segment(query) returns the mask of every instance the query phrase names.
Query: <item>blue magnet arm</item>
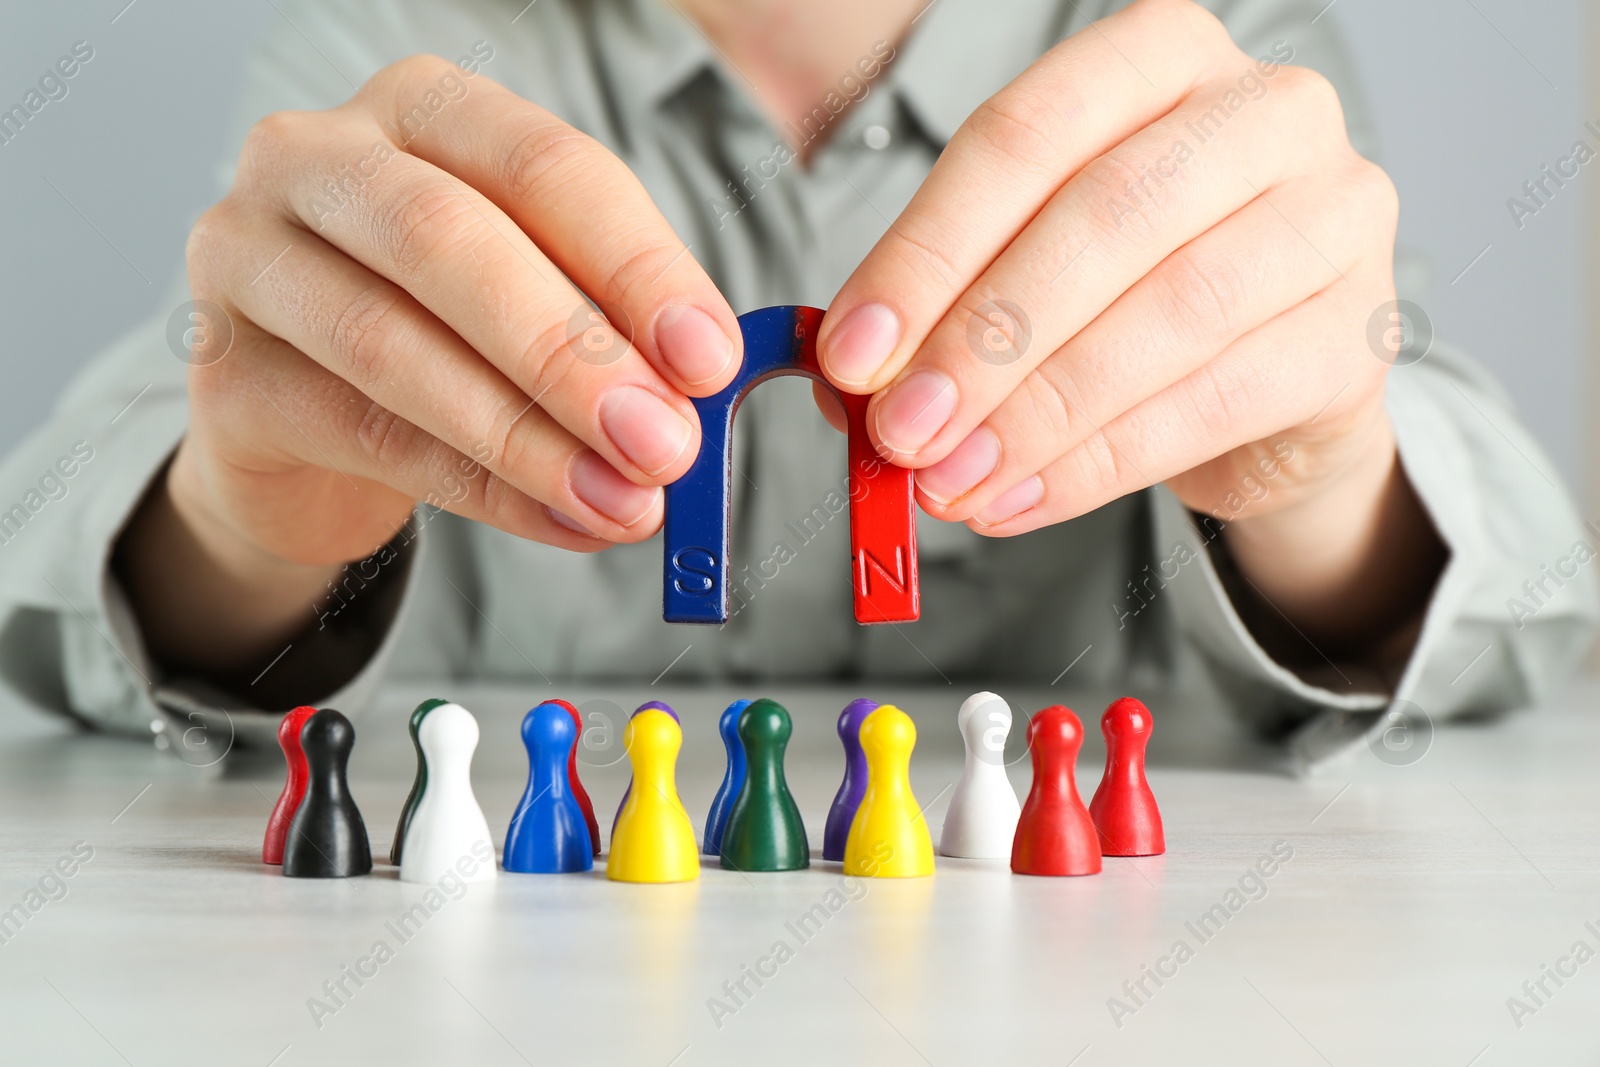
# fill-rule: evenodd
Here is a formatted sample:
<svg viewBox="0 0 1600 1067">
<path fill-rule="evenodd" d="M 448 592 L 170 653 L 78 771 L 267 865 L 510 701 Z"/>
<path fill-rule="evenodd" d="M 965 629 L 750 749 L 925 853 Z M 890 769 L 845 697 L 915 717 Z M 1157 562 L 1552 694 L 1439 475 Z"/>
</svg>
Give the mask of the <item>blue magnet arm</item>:
<svg viewBox="0 0 1600 1067">
<path fill-rule="evenodd" d="M 665 488 L 664 549 L 664 617 L 668 622 L 721 623 L 728 619 L 730 607 L 728 581 L 731 522 L 732 433 L 734 413 L 746 393 L 763 379 L 785 372 L 815 374 L 814 368 L 801 368 L 802 355 L 807 348 L 802 320 L 797 307 L 779 306 L 751 312 L 739 318 L 744 341 L 744 360 L 738 376 L 724 390 L 710 397 L 693 399 L 702 429 L 701 449 L 689 472 Z"/>
</svg>

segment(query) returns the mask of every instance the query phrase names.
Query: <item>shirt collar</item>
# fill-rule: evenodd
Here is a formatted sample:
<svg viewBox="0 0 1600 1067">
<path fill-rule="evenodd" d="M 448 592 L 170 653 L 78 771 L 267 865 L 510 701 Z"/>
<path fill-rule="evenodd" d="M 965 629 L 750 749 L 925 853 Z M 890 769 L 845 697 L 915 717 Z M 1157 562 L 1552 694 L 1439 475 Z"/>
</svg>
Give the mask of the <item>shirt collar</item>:
<svg viewBox="0 0 1600 1067">
<path fill-rule="evenodd" d="M 918 19 L 889 67 L 884 80 L 929 135 L 941 144 L 946 142 L 978 105 L 1013 79 L 1066 34 L 1076 7 L 1074 0 L 1009 0 L 1003 18 L 978 0 L 934 0 Z M 732 83 L 739 79 L 697 27 L 669 0 L 625 0 L 603 7 L 615 12 L 616 24 L 601 29 L 618 48 L 612 53 L 632 68 L 627 74 L 637 87 L 639 104 L 654 112 L 709 69 Z"/>
<path fill-rule="evenodd" d="M 1077 6 L 1072 0 L 1008 0 L 1004 15 L 978 0 L 934 0 L 919 17 L 888 70 L 887 82 L 928 135 L 943 145 L 979 105 L 1020 74 L 1068 32 Z"/>
<path fill-rule="evenodd" d="M 598 28 L 609 61 L 627 66 L 626 81 L 634 87 L 632 95 L 648 114 L 667 103 L 705 71 L 718 69 L 714 49 L 699 29 L 668 0 L 625 0 L 616 4 L 599 5 L 602 15 Z"/>
</svg>

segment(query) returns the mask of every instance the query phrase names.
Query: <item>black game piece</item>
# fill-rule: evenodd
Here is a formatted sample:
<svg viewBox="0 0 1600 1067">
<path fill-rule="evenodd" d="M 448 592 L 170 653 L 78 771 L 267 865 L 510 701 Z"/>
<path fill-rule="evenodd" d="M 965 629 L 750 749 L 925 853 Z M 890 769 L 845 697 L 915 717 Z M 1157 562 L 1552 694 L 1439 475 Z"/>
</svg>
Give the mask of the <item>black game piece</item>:
<svg viewBox="0 0 1600 1067">
<path fill-rule="evenodd" d="M 322 709 L 307 719 L 301 733 L 301 744 L 307 763 L 308 779 L 306 792 L 288 832 L 283 861 L 283 874 L 288 877 L 333 878 L 370 874 L 372 867 L 371 849 L 364 822 L 348 790 L 347 768 L 355 737 L 353 726 L 346 717 L 334 709 Z"/>
</svg>

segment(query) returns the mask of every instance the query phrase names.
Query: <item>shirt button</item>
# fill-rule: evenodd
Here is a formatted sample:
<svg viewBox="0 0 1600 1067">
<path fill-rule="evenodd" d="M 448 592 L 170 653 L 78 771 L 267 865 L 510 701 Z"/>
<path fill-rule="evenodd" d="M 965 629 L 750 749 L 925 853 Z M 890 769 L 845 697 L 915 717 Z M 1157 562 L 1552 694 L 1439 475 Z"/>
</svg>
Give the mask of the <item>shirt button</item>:
<svg viewBox="0 0 1600 1067">
<path fill-rule="evenodd" d="M 877 151 L 887 148 L 891 141 L 891 134 L 888 128 L 880 124 L 874 124 L 867 127 L 863 132 L 862 136 L 864 144 L 870 149 Z"/>
</svg>

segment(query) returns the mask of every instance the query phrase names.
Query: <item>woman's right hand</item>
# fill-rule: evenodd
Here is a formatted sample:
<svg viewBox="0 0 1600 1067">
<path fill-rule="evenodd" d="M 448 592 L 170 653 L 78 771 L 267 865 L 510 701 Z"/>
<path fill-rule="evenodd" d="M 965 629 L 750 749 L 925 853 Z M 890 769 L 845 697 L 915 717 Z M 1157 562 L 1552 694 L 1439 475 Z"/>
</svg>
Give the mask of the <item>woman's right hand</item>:
<svg viewBox="0 0 1600 1067">
<path fill-rule="evenodd" d="M 663 486 L 685 473 L 700 447 L 698 421 L 687 396 L 712 395 L 731 382 L 743 355 L 735 314 L 626 166 L 598 142 L 486 78 L 434 57 L 411 57 L 380 71 L 347 103 L 329 111 L 270 114 L 250 132 L 231 192 L 196 222 L 187 251 L 192 296 L 217 305 L 232 323 L 232 343 L 224 359 L 197 350 L 189 379 L 191 426 L 169 469 L 161 505 L 228 584 L 278 587 L 368 556 L 394 536 L 420 500 L 516 535 L 580 552 L 650 537 L 663 520 Z M 129 532 L 135 557 L 145 540 Z M 134 571 L 161 565 L 135 558 Z"/>
</svg>

